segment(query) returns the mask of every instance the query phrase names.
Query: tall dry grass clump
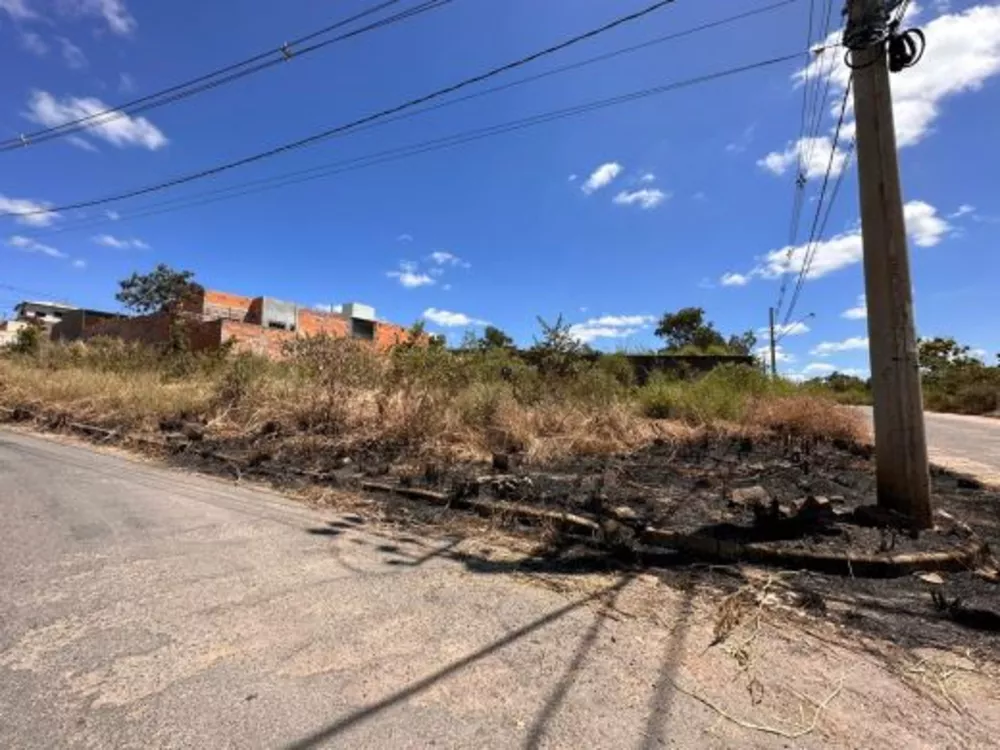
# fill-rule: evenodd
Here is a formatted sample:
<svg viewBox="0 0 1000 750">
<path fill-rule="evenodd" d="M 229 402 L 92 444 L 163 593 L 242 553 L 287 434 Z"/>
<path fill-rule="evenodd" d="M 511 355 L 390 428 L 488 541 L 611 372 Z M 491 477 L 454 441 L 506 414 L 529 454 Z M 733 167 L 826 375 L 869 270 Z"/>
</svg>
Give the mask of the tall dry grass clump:
<svg viewBox="0 0 1000 750">
<path fill-rule="evenodd" d="M 209 422 L 214 435 L 244 439 L 269 429 L 316 452 L 376 450 L 382 455 L 484 459 L 494 452 L 518 452 L 537 462 L 570 455 L 595 455 L 628 452 L 659 438 L 680 439 L 704 427 L 766 430 L 777 433 L 855 439 L 863 438 L 863 429 L 855 415 L 829 401 L 799 392 L 794 385 L 769 379 L 752 367 L 722 367 L 698 378 L 658 375 L 642 386 L 636 385 L 629 361 L 620 356 L 587 357 L 562 339 L 536 347 L 526 357 L 504 347 L 451 352 L 439 347 L 403 346 L 385 354 L 355 340 L 317 337 L 294 340 L 278 363 L 250 354 L 193 355 L 182 350 L 149 348 L 110 340 L 43 346 L 36 352 L 0 356 L 0 404 L 61 413 L 102 425 L 155 429 L 160 419 L 177 416 Z"/>
</svg>

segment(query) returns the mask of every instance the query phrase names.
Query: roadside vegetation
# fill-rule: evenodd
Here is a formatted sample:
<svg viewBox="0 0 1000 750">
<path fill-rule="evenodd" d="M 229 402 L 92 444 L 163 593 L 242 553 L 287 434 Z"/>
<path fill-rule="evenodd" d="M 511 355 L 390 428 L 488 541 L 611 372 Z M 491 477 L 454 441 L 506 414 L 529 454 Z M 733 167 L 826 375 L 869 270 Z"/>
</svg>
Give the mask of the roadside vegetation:
<svg viewBox="0 0 1000 750">
<path fill-rule="evenodd" d="M 827 396 L 818 396 L 787 382 L 770 380 L 754 365 L 724 365 L 705 374 L 657 373 L 640 386 L 626 357 L 620 354 L 595 355 L 570 335 L 568 324 L 541 322 L 541 332 L 533 347 L 518 353 L 502 331 L 488 331 L 473 344 L 451 352 L 440 345 L 399 347 L 383 355 L 359 341 L 321 337 L 297 339 L 281 361 L 223 351 L 206 355 L 187 352 L 179 339 L 159 348 L 100 338 L 57 345 L 29 335 L 0 359 L 0 404 L 108 427 L 155 431 L 161 423 L 179 419 L 206 423 L 214 433 L 236 437 L 277 430 L 311 446 L 355 450 L 377 445 L 390 447 L 398 455 L 438 455 L 461 459 L 485 459 L 493 452 L 520 452 L 533 461 L 569 455 L 604 454 L 632 450 L 655 440 L 687 437 L 704 428 L 737 432 L 789 431 L 808 436 L 863 438 L 859 423 Z"/>
<path fill-rule="evenodd" d="M 931 411 L 979 415 L 991 415 L 1000 413 L 1000 354 L 998 364 L 990 365 L 971 351 L 969 346 L 961 345 L 952 338 L 935 338 L 918 340 L 925 408 Z M 811 379 L 802 385 L 806 391 L 832 398 L 843 404 L 868 405 L 872 403 L 871 381 L 836 372 L 822 378 Z"/>
</svg>

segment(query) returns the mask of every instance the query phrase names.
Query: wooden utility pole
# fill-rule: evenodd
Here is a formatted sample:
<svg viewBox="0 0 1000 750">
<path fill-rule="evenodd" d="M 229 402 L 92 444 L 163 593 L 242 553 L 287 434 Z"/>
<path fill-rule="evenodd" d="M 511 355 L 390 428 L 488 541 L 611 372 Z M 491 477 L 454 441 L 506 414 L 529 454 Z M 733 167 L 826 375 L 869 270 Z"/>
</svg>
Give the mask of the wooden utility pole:
<svg viewBox="0 0 1000 750">
<path fill-rule="evenodd" d="M 929 472 L 907 244 L 897 158 L 897 152 L 885 42 L 879 42 L 867 48 L 852 51 L 856 138 L 871 368 L 874 409 L 878 505 L 905 514 L 919 528 L 932 526 Z M 854 0 L 850 4 L 850 23 L 864 25 L 881 14 L 884 0 Z"/>
<path fill-rule="evenodd" d="M 769 308 L 769 339 L 770 361 L 770 370 L 772 378 L 777 377 L 776 364 L 776 348 L 775 325 L 775 307 Z"/>
</svg>

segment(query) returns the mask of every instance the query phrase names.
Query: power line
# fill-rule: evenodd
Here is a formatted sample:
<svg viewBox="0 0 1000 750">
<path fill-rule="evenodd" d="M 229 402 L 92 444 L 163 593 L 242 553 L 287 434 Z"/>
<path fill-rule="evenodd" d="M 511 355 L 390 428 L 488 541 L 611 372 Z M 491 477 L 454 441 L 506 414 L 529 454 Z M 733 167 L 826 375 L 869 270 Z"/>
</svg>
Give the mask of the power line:
<svg viewBox="0 0 1000 750">
<path fill-rule="evenodd" d="M 599 35 L 619 26 L 638 19 L 675 2 L 675 0 L 659 0 L 653 4 L 633 13 L 619 17 L 603 25 L 526 56 L 427 94 L 358 119 L 244 158 L 222 164 L 163 182 L 111 196 L 83 201 L 56 207 L 16 213 L 10 212 L 0 213 L 0 217 L 7 216 L 22 217 L 97 206 L 163 190 L 253 163 L 312 144 L 338 134 L 441 97 L 524 65 Z"/>
<path fill-rule="evenodd" d="M 787 247 L 786 260 L 790 262 L 797 242 L 802 210 L 804 205 L 809 166 L 812 162 L 820 126 L 829 96 L 830 85 L 837 57 L 835 53 L 829 54 L 829 62 L 824 73 L 822 53 L 829 50 L 831 46 L 824 44 L 831 31 L 833 0 L 826 0 L 823 28 L 821 34 L 824 45 L 813 50 L 818 56 L 816 76 L 807 77 L 804 84 L 803 103 L 805 114 L 805 121 L 808 125 L 795 145 L 797 156 L 797 169 L 792 216 Z M 782 276 L 775 316 L 780 316 L 788 285 L 788 276 Z M 810 103 L 810 90 L 813 92 Z"/>
<path fill-rule="evenodd" d="M 705 31 L 781 8 L 799 0 L 781 0 L 771 4 L 685 29 L 656 37 L 652 39 L 508 82 L 440 102 L 415 110 L 411 110 L 355 128 L 343 135 L 354 135 L 369 129 L 386 125 L 402 120 L 416 117 L 474 99 L 497 93 L 563 73 L 575 70 L 622 55 L 632 53 L 659 44 Z M 171 200 L 153 206 L 168 205 L 204 196 L 209 196 L 246 186 L 323 170 L 331 165 L 327 164 L 272 177 L 252 180 L 247 183 Z M 31 233 L 32 237 L 46 237 L 80 229 L 113 224 L 117 219 L 97 219 L 44 232 Z"/>
<path fill-rule="evenodd" d="M 535 115 L 426 141 L 385 150 L 317 167 L 258 180 L 186 198 L 175 199 L 159 206 L 153 205 L 146 211 L 120 217 L 120 221 L 150 216 L 203 205 L 365 168 L 492 137 L 642 99 L 663 93 L 693 86 L 790 61 L 801 56 L 800 52 L 789 54 L 658 86 Z M 68 228 L 61 231 L 93 228 L 93 224 Z"/>
<path fill-rule="evenodd" d="M 278 47 L 162 90 L 98 112 L 48 128 L 39 130 L 0 142 L 0 152 L 18 149 L 57 138 L 166 105 L 215 88 L 340 42 L 449 4 L 452 0 L 426 0 L 413 7 L 359 28 L 301 49 L 294 49 L 296 45 L 343 27 L 397 3 L 402 0 L 386 0 L 349 17 Z"/>
<path fill-rule="evenodd" d="M 806 132 L 807 113 L 809 106 L 810 98 L 811 80 L 807 78 L 803 86 L 802 105 L 800 115 L 799 135 L 795 142 L 796 154 L 796 173 L 793 192 L 793 201 L 789 233 L 788 247 L 790 251 L 795 244 L 801 219 L 806 181 L 803 172 L 803 164 L 801 144 Z M 815 6 L 815 0 L 810 0 L 807 25 L 805 62 L 807 71 L 811 62 L 810 51 L 812 44 L 812 37 Z M 783 276 L 779 291 L 778 301 L 774 309 L 774 317 L 780 314 L 787 288 L 787 277 Z"/>
<path fill-rule="evenodd" d="M 841 104 L 840 111 L 831 146 L 829 158 L 822 184 L 803 260 L 789 306 L 783 324 L 786 325 L 791 317 L 818 248 L 820 234 L 817 233 L 820 218 L 824 205 L 827 188 L 836 158 L 840 135 L 845 118 L 853 77 L 848 79 Z M 847 165 L 845 157 L 838 175 L 837 183 L 838 187 Z M 831 209 L 827 208 L 827 217 Z M 833 198 L 830 203 L 832 207 Z"/>
</svg>

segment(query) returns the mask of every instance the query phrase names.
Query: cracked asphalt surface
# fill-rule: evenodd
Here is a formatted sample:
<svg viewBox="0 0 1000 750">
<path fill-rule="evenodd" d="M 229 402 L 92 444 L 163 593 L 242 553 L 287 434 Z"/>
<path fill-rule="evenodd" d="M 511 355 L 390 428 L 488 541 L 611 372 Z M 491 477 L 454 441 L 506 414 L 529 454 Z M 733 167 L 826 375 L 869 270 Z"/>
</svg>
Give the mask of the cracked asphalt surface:
<svg viewBox="0 0 1000 750">
<path fill-rule="evenodd" d="M 655 576 L 591 575 L 541 584 L 477 541 L 433 538 L 381 528 L 358 516 L 316 511 L 276 495 L 71 444 L 0 429 L 0 748 L 429 748 L 534 748 L 789 747 L 788 738 L 738 726 L 676 686 L 682 684 L 747 720 L 773 722 L 784 715 L 784 732 L 808 725 L 794 747 L 990 746 L 1000 711 L 993 703 L 978 712 L 979 724 L 957 720 L 949 708 L 913 692 L 871 649 L 865 652 L 799 632 L 761 631 L 755 664 L 762 686 L 751 701 L 743 671 L 723 648 L 713 648 L 713 614 L 691 593 L 664 586 Z M 839 681 L 839 687 L 822 710 L 815 708 Z"/>
</svg>

